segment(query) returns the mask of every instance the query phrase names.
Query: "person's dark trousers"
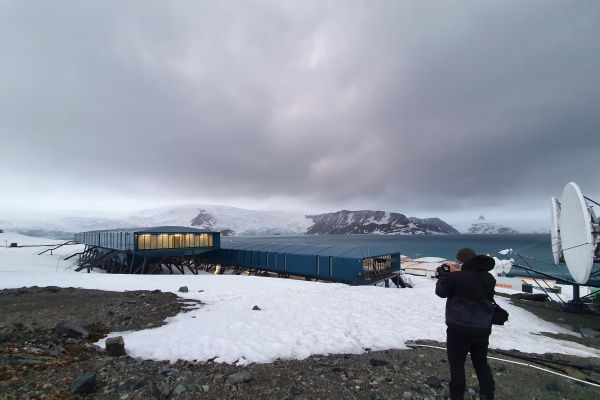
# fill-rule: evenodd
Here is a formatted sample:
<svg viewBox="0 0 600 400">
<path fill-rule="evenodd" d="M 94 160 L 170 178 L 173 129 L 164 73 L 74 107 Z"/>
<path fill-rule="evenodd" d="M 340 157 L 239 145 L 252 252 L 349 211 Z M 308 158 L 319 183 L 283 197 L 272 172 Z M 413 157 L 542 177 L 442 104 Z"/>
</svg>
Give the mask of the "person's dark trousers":
<svg viewBox="0 0 600 400">
<path fill-rule="evenodd" d="M 447 332 L 447 351 L 450 368 L 450 395 L 452 400 L 459 399 L 463 399 L 466 386 L 465 371 L 465 362 L 467 353 L 471 352 L 471 359 L 479 382 L 481 399 L 490 400 L 494 399 L 494 392 L 495 386 L 491 370 L 487 362 L 488 343 L 489 335 L 468 335 L 448 327 Z"/>
</svg>

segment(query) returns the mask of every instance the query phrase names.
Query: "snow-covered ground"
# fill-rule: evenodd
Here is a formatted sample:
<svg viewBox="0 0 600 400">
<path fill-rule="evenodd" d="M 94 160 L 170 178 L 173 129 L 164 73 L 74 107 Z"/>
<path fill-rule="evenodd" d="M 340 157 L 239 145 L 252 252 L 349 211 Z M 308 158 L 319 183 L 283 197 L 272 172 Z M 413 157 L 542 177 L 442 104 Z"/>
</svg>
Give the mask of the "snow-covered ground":
<svg viewBox="0 0 600 400">
<path fill-rule="evenodd" d="M 444 307 L 446 301 L 434 295 L 435 280 L 413 276 L 414 289 L 395 289 L 369 286 L 355 287 L 339 284 L 308 282 L 296 280 L 234 275 L 122 275 L 75 273 L 70 261 L 60 261 L 61 256 L 78 251 L 77 246 L 65 246 L 52 254 L 37 255 L 43 248 L 0 248 L 0 288 L 50 285 L 119 291 L 159 289 L 176 293 L 183 298 L 201 300 L 205 305 L 195 310 L 170 318 L 165 326 L 134 332 L 116 333 L 124 336 L 128 353 L 132 356 L 160 360 L 208 360 L 216 357 L 216 361 L 231 363 L 270 362 L 279 358 L 301 359 L 314 354 L 343 353 L 361 353 L 367 348 L 375 350 L 406 348 L 405 341 L 417 339 L 445 340 Z M 495 326 L 490 341 L 490 347 L 540 353 L 552 352 L 594 357 L 600 356 L 600 351 L 577 344 L 541 336 L 540 332 L 571 333 L 556 325 L 542 320 L 499 297 L 498 303 L 511 314 L 506 326 Z M 0 235 L 0 243 L 9 238 L 17 242 L 31 240 L 4 233 Z M 177 293 L 177 288 L 184 285 L 189 287 L 189 293 Z M 45 239 L 37 239 L 39 244 L 49 244 Z M 251 310 L 257 304 L 261 311 Z"/>
</svg>

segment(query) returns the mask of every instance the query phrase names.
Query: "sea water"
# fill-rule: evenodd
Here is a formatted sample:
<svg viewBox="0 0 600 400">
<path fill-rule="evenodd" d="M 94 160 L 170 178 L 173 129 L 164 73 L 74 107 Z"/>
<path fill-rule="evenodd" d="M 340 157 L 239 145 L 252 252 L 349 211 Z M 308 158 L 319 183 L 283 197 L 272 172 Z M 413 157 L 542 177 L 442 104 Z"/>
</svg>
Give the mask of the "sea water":
<svg viewBox="0 0 600 400">
<path fill-rule="evenodd" d="M 438 257 L 453 261 L 457 251 L 462 248 L 469 247 L 475 250 L 479 254 L 486 254 L 502 259 L 512 258 L 516 264 L 531 268 L 564 279 L 572 279 L 565 265 L 557 266 L 553 264 L 550 234 L 451 234 L 449 235 L 324 235 L 223 237 L 221 242 L 225 245 L 233 241 L 243 241 L 258 242 L 265 245 L 272 244 L 302 244 L 352 246 L 364 248 L 365 254 L 400 253 L 411 258 L 430 257 Z M 512 249 L 513 253 L 506 255 L 498 254 L 505 249 Z M 593 271 L 598 271 L 600 267 L 596 265 Z"/>
</svg>

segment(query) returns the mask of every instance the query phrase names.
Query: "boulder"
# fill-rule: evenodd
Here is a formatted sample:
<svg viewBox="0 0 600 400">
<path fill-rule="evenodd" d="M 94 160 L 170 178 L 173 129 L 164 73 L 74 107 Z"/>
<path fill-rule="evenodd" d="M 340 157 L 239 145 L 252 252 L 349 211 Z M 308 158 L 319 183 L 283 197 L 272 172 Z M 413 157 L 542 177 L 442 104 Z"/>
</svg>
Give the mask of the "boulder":
<svg viewBox="0 0 600 400">
<path fill-rule="evenodd" d="M 251 380 L 255 379 L 255 374 L 249 371 L 240 371 L 229 376 L 229 382 L 234 384 L 250 382 Z"/>
<path fill-rule="evenodd" d="M 117 336 L 106 339 L 105 345 L 107 353 L 111 356 L 121 356 L 126 354 L 125 349 L 124 340 L 122 336 Z"/>
<path fill-rule="evenodd" d="M 256 305 L 251 309 L 254 310 L 261 310 L 261 308 Z"/>
<path fill-rule="evenodd" d="M 370 359 L 370 365 L 375 367 L 384 366 L 389 364 L 388 362 L 384 360 L 376 359 L 372 358 L 374 359 Z"/>
<path fill-rule="evenodd" d="M 87 338 L 89 336 L 89 332 L 81 326 L 74 323 L 70 321 L 62 320 L 55 325 L 54 330 L 58 336 L 62 336 L 70 338 L 81 339 Z"/>
<path fill-rule="evenodd" d="M 96 392 L 98 388 L 98 383 L 95 374 L 88 372 L 77 377 L 71 386 L 71 393 L 76 394 L 90 394 Z"/>
<path fill-rule="evenodd" d="M 178 291 L 179 292 L 183 293 L 187 293 L 189 290 L 187 286 L 183 286 L 179 288 Z"/>
</svg>

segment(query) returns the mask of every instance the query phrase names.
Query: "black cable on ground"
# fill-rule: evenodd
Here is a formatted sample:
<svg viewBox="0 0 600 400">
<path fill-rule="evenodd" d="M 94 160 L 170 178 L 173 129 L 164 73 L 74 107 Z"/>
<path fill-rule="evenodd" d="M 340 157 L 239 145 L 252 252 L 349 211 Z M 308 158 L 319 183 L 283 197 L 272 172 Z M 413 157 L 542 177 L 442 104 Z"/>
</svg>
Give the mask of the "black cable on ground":
<svg viewBox="0 0 600 400">
<path fill-rule="evenodd" d="M 488 356 L 487 358 L 512 364 L 524 366 L 536 369 L 556 375 L 581 383 L 600 388 L 600 384 L 572 377 L 568 375 L 560 373 L 544 368 L 534 365 L 526 363 L 514 361 L 496 357 Z M 426 348 L 430 348 L 442 350 L 446 351 L 447 349 L 443 347 L 438 346 L 426 345 L 419 344 L 415 342 L 409 341 L 405 343 L 407 347 L 412 348 L 420 348 L 418 347 Z"/>
</svg>

